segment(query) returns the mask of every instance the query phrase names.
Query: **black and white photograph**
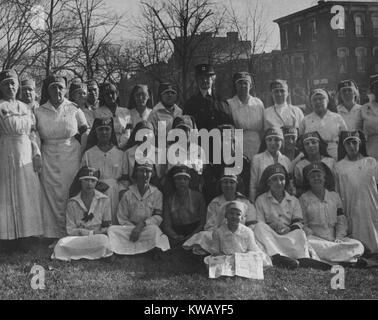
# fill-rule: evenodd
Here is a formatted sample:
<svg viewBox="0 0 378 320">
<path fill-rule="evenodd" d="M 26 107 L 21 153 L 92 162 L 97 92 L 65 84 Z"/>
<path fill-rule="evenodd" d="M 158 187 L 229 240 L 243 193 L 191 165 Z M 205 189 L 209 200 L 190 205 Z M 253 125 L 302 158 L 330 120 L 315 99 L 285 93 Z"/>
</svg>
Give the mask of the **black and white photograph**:
<svg viewBox="0 0 378 320">
<path fill-rule="evenodd" d="M 127 308 L 137 316 L 188 319 L 203 316 L 239 317 L 246 300 L 378 300 L 378 1 L 274 0 L 0 0 L 0 300 L 128 300 Z"/>
</svg>

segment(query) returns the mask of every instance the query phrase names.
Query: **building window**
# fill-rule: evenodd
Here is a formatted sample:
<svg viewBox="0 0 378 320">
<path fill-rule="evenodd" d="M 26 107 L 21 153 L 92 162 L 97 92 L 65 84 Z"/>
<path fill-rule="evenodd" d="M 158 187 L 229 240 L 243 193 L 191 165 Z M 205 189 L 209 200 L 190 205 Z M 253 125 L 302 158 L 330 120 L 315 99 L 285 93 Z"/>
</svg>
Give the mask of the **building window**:
<svg viewBox="0 0 378 320">
<path fill-rule="evenodd" d="M 364 28 L 363 23 L 363 15 L 359 14 L 354 17 L 355 27 L 355 35 L 358 37 L 363 37 L 364 30 L 362 29 Z"/>
<path fill-rule="evenodd" d="M 288 32 L 287 27 L 284 27 L 282 33 L 282 38 L 283 40 L 282 41 L 284 50 L 286 48 L 288 48 Z"/>
<path fill-rule="evenodd" d="M 319 62 L 319 57 L 317 53 L 313 53 L 309 55 L 310 69 L 310 74 L 318 74 L 320 70 L 319 71 L 320 67 Z"/>
<path fill-rule="evenodd" d="M 302 33 L 301 26 L 298 22 L 295 26 L 296 41 L 296 45 L 299 46 L 301 45 L 301 37 Z"/>
<path fill-rule="evenodd" d="M 373 14 L 372 17 L 373 34 L 376 37 L 378 37 L 378 14 Z"/>
<path fill-rule="evenodd" d="M 304 58 L 303 56 L 299 54 L 295 54 L 295 55 L 291 57 L 292 61 L 292 66 L 294 74 L 295 77 L 302 78 L 304 75 Z"/>
<path fill-rule="evenodd" d="M 296 24 L 296 33 L 298 37 L 301 37 L 301 26 L 298 22 L 298 24 Z"/>
<path fill-rule="evenodd" d="M 290 61 L 289 56 L 285 55 L 283 58 L 283 70 L 284 76 L 285 78 L 289 78 L 290 76 Z"/>
<path fill-rule="evenodd" d="M 316 20 L 314 19 L 313 18 L 310 22 L 311 38 L 312 40 L 316 40 L 317 30 Z"/>
<path fill-rule="evenodd" d="M 343 74 L 348 72 L 348 63 L 349 49 L 344 47 L 337 49 L 338 63 L 338 69 L 340 74 Z"/>
<path fill-rule="evenodd" d="M 361 73 L 365 73 L 366 71 L 366 65 L 367 49 L 363 47 L 359 47 L 355 49 L 355 51 L 357 62 L 357 72 Z"/>
<path fill-rule="evenodd" d="M 376 61 L 375 66 L 375 72 L 378 73 L 378 46 L 376 47 L 374 47 L 373 50 L 373 57 L 375 57 L 374 61 L 375 60 Z"/>
<path fill-rule="evenodd" d="M 346 36 L 346 32 L 345 29 L 338 29 L 337 32 L 338 37 L 345 37 Z"/>
<path fill-rule="evenodd" d="M 275 70 L 278 77 L 281 78 L 282 76 L 282 64 L 281 60 L 278 59 L 276 62 L 276 67 L 275 65 L 276 70 Z"/>
</svg>

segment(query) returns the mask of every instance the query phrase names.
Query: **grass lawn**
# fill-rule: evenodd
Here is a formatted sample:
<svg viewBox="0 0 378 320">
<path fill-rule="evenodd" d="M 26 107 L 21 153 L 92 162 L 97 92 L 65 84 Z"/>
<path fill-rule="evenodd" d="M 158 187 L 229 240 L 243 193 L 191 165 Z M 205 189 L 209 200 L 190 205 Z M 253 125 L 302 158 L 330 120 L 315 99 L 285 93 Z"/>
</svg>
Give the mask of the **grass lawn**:
<svg viewBox="0 0 378 320">
<path fill-rule="evenodd" d="M 50 260 L 51 251 L 44 246 L 36 246 L 27 254 L 16 253 L 9 255 L 0 255 L 0 299 L 156 299 L 183 300 L 230 299 L 234 300 L 259 299 L 378 299 L 378 269 L 346 269 L 345 278 L 345 290 L 335 291 L 331 289 L 331 279 L 334 275 L 329 272 L 306 269 L 299 269 L 295 271 L 290 271 L 274 268 L 269 268 L 264 270 L 265 281 L 261 281 L 238 278 L 222 278 L 215 280 L 208 279 L 206 269 L 197 260 L 182 252 L 174 252 L 166 253 L 162 261 L 154 261 L 148 254 L 134 257 L 118 257 L 112 262 L 108 259 L 96 261 L 74 261 L 69 263 Z M 34 263 L 41 265 L 45 268 L 45 290 L 33 290 L 30 285 L 31 278 L 30 271 Z"/>
</svg>

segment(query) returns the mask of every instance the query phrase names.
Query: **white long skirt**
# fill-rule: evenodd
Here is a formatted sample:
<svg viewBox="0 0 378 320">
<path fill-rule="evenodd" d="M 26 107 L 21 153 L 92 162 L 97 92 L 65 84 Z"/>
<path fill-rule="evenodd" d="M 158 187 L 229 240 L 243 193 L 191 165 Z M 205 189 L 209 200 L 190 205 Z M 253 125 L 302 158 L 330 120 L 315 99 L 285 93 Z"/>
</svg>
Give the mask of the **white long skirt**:
<svg viewBox="0 0 378 320">
<path fill-rule="evenodd" d="M 308 240 L 310 245 L 322 261 L 327 262 L 333 263 L 338 262 L 356 262 L 358 258 L 362 255 L 364 251 L 364 247 L 360 241 L 348 238 L 344 238 L 342 243 L 337 243 L 330 241 L 314 236 L 308 236 Z"/>
<path fill-rule="evenodd" d="M 56 259 L 66 261 L 83 259 L 94 260 L 111 256 L 113 253 L 110 247 L 109 239 L 106 235 L 102 234 L 95 234 L 97 235 L 81 236 L 71 236 L 65 237 L 59 240 L 55 247 L 52 255 L 52 259 Z"/>
<path fill-rule="evenodd" d="M 170 249 L 169 241 L 167 236 L 163 233 L 159 227 L 155 225 L 147 225 L 142 231 L 139 238 L 137 242 L 131 242 L 130 237 L 132 230 L 136 227 L 128 225 L 122 226 L 111 226 L 108 230 L 108 234 L 110 241 L 111 248 L 114 253 L 122 255 L 131 255 L 143 253 L 151 250 L 155 248 L 159 248 L 163 251 L 166 251 Z"/>
<path fill-rule="evenodd" d="M 262 246 L 264 251 L 271 257 L 277 254 L 288 257 L 294 259 L 309 258 L 310 254 L 308 242 L 304 231 L 298 229 L 290 232 L 284 235 L 280 235 L 265 223 L 260 222 L 255 225 L 254 231 L 256 239 Z"/>
</svg>

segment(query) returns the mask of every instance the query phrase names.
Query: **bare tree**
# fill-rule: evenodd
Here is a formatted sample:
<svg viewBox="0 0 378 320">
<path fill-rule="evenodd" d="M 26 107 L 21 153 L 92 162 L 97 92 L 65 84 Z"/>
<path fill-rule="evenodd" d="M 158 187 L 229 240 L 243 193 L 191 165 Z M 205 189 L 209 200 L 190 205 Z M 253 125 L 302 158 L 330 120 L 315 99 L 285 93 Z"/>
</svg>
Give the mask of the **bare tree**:
<svg viewBox="0 0 378 320">
<path fill-rule="evenodd" d="M 230 0 L 228 8 L 227 7 L 229 29 L 237 31 L 242 41 L 246 42 L 249 41 L 251 45 L 249 46 L 240 46 L 237 51 L 232 52 L 229 59 L 234 60 L 243 59 L 247 61 L 248 70 L 251 74 L 255 74 L 256 68 L 259 63 L 261 63 L 262 54 L 266 49 L 268 42 L 272 35 L 273 29 L 269 24 L 269 19 L 263 4 L 258 0 L 240 0 L 237 2 L 238 8 L 235 6 L 235 2 Z"/>
<path fill-rule="evenodd" d="M 130 41 L 124 45 L 112 43 L 111 44 L 103 45 L 100 51 L 98 56 L 99 66 L 98 75 L 104 82 L 119 83 L 122 77 L 127 76 L 131 73 L 135 71 L 136 67 L 134 61 L 132 47 L 132 43 L 130 46 Z"/>
<path fill-rule="evenodd" d="M 96 71 L 99 71 L 99 56 L 102 48 L 109 46 L 110 42 L 110 36 L 115 29 L 120 23 L 123 16 L 119 16 L 111 13 L 108 9 L 104 0 L 72 0 L 71 10 L 72 16 L 76 17 L 79 24 L 80 31 L 78 47 L 80 52 L 80 57 L 76 62 L 76 66 L 84 70 L 87 78 L 93 78 Z"/>
<path fill-rule="evenodd" d="M 0 52 L 2 68 L 12 68 L 18 66 L 19 71 L 21 74 L 27 66 L 30 59 L 29 53 L 38 42 L 38 37 L 35 36 L 35 32 L 30 23 L 33 17 L 33 13 L 31 9 L 35 2 L 36 1 L 29 1 L 23 5 L 20 1 L 10 1 L 2 0 L 0 3 L 1 10 L 0 17 Z"/>
<path fill-rule="evenodd" d="M 161 51 L 162 46 L 167 45 L 170 52 L 171 52 L 175 69 L 179 71 L 177 80 L 182 92 L 181 97 L 186 100 L 190 83 L 190 73 L 194 60 L 195 51 L 205 38 L 198 36 L 202 33 L 205 33 L 214 35 L 218 34 L 221 26 L 223 15 L 218 12 L 218 7 L 215 2 L 208 0 L 164 0 L 162 1 L 148 1 L 142 2 L 148 17 L 149 26 L 154 32 L 154 38 L 151 39 L 153 44 L 151 47 L 154 54 Z M 167 52 L 165 46 L 163 52 Z"/>
</svg>

